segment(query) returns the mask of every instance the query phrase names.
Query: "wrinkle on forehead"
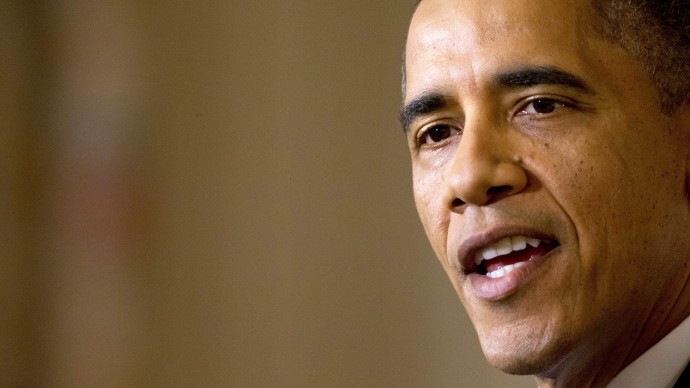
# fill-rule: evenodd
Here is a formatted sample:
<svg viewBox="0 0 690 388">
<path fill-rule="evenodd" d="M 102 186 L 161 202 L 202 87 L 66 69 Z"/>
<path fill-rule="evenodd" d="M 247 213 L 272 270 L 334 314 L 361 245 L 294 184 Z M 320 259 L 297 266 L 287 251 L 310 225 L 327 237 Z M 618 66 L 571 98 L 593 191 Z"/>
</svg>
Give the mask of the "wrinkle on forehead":
<svg viewBox="0 0 690 388">
<path fill-rule="evenodd" d="M 465 52 L 472 47 L 477 47 L 479 43 L 477 38 L 481 29 L 467 17 L 459 3 L 452 1 L 424 1 L 417 10 L 412 21 L 406 50 L 408 63 L 413 64 L 418 67 L 413 74 L 408 73 L 407 84 L 414 83 L 413 76 L 421 73 L 424 77 L 439 78 L 456 78 L 460 66 L 448 66 L 449 62 L 457 64 L 464 58 L 456 58 L 456 53 Z"/>
<path fill-rule="evenodd" d="M 596 12 L 582 12 L 588 8 L 589 1 L 557 0 L 543 1 L 535 0 L 531 1 L 513 0 L 481 0 L 481 6 L 474 0 L 426 0 L 421 3 L 412 20 L 412 24 L 418 32 L 426 31 L 423 43 L 433 45 L 443 38 L 453 37 L 466 39 L 474 44 L 484 44 L 492 42 L 502 35 L 509 34 L 520 34 L 529 33 L 533 26 L 525 24 L 525 20 L 531 20 L 553 31 L 561 30 L 567 27 L 569 36 L 580 36 L 586 25 L 594 24 L 592 20 Z M 544 9 L 551 13 L 550 17 L 544 17 Z M 459 29 L 458 24 L 464 26 Z M 548 35 L 542 38 L 549 39 Z M 441 31 L 446 30 L 445 34 Z"/>
<path fill-rule="evenodd" d="M 495 60 L 522 41 L 525 48 L 521 53 L 524 61 L 536 59 L 531 54 L 543 55 L 569 49 L 566 55 L 571 56 L 584 52 L 587 39 L 581 38 L 593 29 L 584 27 L 592 24 L 591 12 L 586 12 L 587 6 L 571 0 L 534 1 L 512 0 L 482 0 L 481 4 L 471 0 L 425 0 L 420 5 L 412 20 L 407 49 L 407 89 L 417 83 L 416 76 L 430 80 L 436 78 L 463 80 L 463 89 L 469 90 L 477 85 L 480 64 Z M 550 47 L 547 51 L 529 52 L 544 46 Z M 457 74 L 463 70 L 464 75 Z M 446 85 L 435 85 L 440 88 Z"/>
</svg>

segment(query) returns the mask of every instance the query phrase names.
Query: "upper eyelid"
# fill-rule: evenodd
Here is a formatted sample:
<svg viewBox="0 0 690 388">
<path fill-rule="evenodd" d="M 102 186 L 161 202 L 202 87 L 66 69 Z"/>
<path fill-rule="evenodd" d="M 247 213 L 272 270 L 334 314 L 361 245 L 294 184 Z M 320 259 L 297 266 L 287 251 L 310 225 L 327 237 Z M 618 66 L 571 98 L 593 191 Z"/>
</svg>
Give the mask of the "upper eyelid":
<svg viewBox="0 0 690 388">
<path fill-rule="evenodd" d="M 548 100 L 552 101 L 557 104 L 560 104 L 567 108 L 575 106 L 577 103 L 573 100 L 568 98 L 555 96 L 545 95 L 538 96 L 531 96 L 527 98 L 520 100 L 520 103 L 515 104 L 516 108 L 514 108 L 514 115 L 523 111 L 531 104 L 537 101 L 542 100 Z"/>
<path fill-rule="evenodd" d="M 451 129 L 449 130 L 455 130 L 460 133 L 462 132 L 462 129 L 457 126 L 451 124 L 447 122 L 433 122 L 423 126 L 416 132 L 414 140 L 415 145 L 419 148 L 424 144 L 423 139 L 427 136 L 429 131 L 435 127 L 443 126 Z"/>
<path fill-rule="evenodd" d="M 451 119 L 436 119 L 428 123 L 420 125 L 419 129 L 415 132 L 415 137 L 418 138 L 422 137 L 422 135 L 427 133 L 431 129 L 435 127 L 441 126 L 445 126 L 453 128 L 460 130 L 459 125 Z"/>
<path fill-rule="evenodd" d="M 522 99 L 520 103 L 516 104 L 519 106 L 524 106 L 536 101 L 541 100 L 549 100 L 566 105 L 570 105 L 574 103 L 571 99 L 564 97 L 560 96 L 548 95 L 533 95 L 526 98 Z"/>
</svg>

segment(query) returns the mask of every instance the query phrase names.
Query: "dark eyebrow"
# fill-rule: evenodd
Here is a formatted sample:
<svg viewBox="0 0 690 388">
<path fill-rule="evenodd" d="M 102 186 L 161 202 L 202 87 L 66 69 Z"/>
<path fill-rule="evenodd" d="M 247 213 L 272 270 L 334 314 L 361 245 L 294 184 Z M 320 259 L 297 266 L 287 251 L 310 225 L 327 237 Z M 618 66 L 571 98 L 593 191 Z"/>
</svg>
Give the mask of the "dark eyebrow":
<svg viewBox="0 0 690 388">
<path fill-rule="evenodd" d="M 514 89 L 534 86 L 539 85 L 559 85 L 573 88 L 588 94 L 594 94 L 593 90 L 582 78 L 555 67 L 545 66 L 540 67 L 533 67 L 515 70 L 499 74 L 495 78 L 498 84 L 506 88 Z"/>
<path fill-rule="evenodd" d="M 400 119 L 404 132 L 408 133 L 410 125 L 417 117 L 435 112 L 451 105 L 452 99 L 449 95 L 436 92 L 426 92 L 404 105 L 400 113 Z"/>
<path fill-rule="evenodd" d="M 510 89 L 525 88 L 540 85 L 558 85 L 572 88 L 587 94 L 594 94 L 594 89 L 589 86 L 583 79 L 575 75 L 555 67 L 549 66 L 537 66 L 508 71 L 495 76 L 495 82 L 502 87 Z M 400 116 L 400 121 L 405 132 L 408 132 L 412 122 L 420 116 L 426 115 L 445 108 L 451 105 L 454 100 L 450 95 L 437 92 L 426 92 L 408 103 L 401 109 Z"/>
</svg>

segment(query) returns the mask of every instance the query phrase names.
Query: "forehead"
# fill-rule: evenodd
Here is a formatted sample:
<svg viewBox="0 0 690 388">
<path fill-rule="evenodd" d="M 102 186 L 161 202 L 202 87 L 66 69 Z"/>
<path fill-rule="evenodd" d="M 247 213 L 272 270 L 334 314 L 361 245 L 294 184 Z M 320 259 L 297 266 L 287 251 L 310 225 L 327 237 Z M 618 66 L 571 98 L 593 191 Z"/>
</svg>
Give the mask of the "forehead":
<svg viewBox="0 0 690 388">
<path fill-rule="evenodd" d="M 515 67 L 536 65 L 569 68 L 583 66 L 581 54 L 588 50 L 587 43 L 594 15 L 588 1 L 560 0 L 480 0 L 423 0 L 417 10 L 411 22 L 406 48 L 407 90 L 412 91 L 421 87 L 427 88 L 436 81 L 447 88 L 449 79 L 466 82 L 466 87 L 476 86 L 483 76 L 482 71 L 494 66 Z"/>
</svg>

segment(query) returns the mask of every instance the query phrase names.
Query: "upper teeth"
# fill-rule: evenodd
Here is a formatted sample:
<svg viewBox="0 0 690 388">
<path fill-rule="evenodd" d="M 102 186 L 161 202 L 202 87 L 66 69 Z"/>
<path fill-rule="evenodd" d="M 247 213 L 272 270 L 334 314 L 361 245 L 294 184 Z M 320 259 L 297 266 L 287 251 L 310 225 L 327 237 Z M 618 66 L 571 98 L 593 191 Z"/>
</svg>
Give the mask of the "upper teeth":
<svg viewBox="0 0 690 388">
<path fill-rule="evenodd" d="M 519 251 L 525 249 L 527 245 L 537 248 L 541 244 L 539 239 L 523 236 L 512 236 L 510 237 L 506 237 L 481 249 L 475 256 L 475 262 L 478 266 L 482 260 L 489 260 L 501 255 L 505 255 L 515 251 Z"/>
</svg>

